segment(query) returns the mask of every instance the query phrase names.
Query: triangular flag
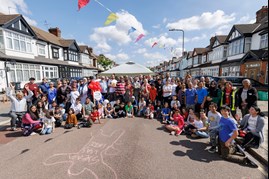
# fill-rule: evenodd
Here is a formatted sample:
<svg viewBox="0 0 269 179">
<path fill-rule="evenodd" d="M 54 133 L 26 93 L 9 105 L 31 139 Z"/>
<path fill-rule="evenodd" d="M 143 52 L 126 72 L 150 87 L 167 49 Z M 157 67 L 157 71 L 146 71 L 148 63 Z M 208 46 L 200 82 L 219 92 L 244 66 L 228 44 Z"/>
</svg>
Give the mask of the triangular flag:
<svg viewBox="0 0 269 179">
<path fill-rule="evenodd" d="M 106 23 L 105 21 L 104 25 L 108 25 L 119 18 L 118 17 L 115 13 L 110 13 L 110 14 L 107 18 Z"/>
<path fill-rule="evenodd" d="M 157 46 L 157 42 L 154 42 L 152 46 L 152 49 L 156 44 Z"/>
<path fill-rule="evenodd" d="M 90 0 L 78 0 L 78 10 L 79 10 L 88 4 Z"/>
<path fill-rule="evenodd" d="M 131 27 L 128 31 L 128 35 L 133 32 L 137 30 L 133 27 Z"/>
<path fill-rule="evenodd" d="M 135 43 L 139 41 L 139 40 L 145 36 L 144 34 L 140 34 L 137 38 L 135 42 Z"/>
</svg>

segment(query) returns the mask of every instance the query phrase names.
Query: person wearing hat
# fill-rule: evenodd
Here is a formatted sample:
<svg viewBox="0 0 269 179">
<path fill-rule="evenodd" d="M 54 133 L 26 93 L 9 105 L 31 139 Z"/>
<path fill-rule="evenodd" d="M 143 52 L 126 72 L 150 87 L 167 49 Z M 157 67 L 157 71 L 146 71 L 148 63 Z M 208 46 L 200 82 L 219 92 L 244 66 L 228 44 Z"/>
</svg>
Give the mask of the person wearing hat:
<svg viewBox="0 0 269 179">
<path fill-rule="evenodd" d="M 35 84 L 35 79 L 36 78 L 32 77 L 29 79 L 29 83 L 26 83 L 24 86 L 23 92 L 26 97 L 28 94 L 28 92 L 25 87 L 28 86 L 29 88 L 34 94 L 31 99 L 28 99 L 27 102 L 27 106 L 29 107 L 37 101 L 39 94 L 39 88 L 37 84 Z"/>
<path fill-rule="evenodd" d="M 18 117 L 22 118 L 22 117 L 27 111 L 27 100 L 32 98 L 33 94 L 33 93 L 29 88 L 29 86 L 25 85 L 25 89 L 28 93 L 28 95 L 26 96 L 23 95 L 25 94 L 21 91 L 16 92 L 16 96 L 15 98 L 12 94 L 14 91 L 15 87 L 11 84 L 10 85 L 10 89 L 11 90 L 7 91 L 7 95 L 10 99 L 12 104 L 11 105 L 11 113 L 10 111 L 11 118 L 11 122 L 10 120 L 11 126 L 11 130 L 15 131 L 16 129 L 16 122 Z"/>
</svg>

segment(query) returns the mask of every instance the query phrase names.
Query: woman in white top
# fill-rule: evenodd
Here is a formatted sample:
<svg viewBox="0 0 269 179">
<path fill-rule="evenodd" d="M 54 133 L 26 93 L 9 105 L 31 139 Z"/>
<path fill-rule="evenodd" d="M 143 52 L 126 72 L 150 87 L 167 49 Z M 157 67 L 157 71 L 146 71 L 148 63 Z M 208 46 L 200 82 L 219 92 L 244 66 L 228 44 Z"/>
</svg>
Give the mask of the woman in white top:
<svg viewBox="0 0 269 179">
<path fill-rule="evenodd" d="M 168 79 L 163 87 L 163 97 L 164 103 L 168 102 L 166 103 L 171 104 L 172 96 L 171 98 L 172 94 L 172 85 L 170 84 L 171 80 L 169 79 Z"/>
<path fill-rule="evenodd" d="M 264 141 L 263 131 L 264 125 L 264 115 L 258 107 L 254 105 L 255 106 L 251 106 L 249 110 L 249 114 L 245 115 L 241 121 L 240 122 L 240 136 L 244 137 L 244 141 L 241 145 L 245 148 L 251 147 L 258 148 L 260 144 Z M 237 119 L 238 120 L 239 120 L 238 116 Z"/>
</svg>

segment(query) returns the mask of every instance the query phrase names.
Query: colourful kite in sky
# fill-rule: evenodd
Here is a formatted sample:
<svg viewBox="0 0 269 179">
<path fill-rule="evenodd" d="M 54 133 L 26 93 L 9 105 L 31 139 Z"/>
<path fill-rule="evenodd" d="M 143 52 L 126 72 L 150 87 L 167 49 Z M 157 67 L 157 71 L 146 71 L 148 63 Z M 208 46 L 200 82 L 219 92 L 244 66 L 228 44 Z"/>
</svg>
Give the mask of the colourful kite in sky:
<svg viewBox="0 0 269 179">
<path fill-rule="evenodd" d="M 152 48 L 159 43 L 155 42 L 154 42 L 152 46 Z"/>
<path fill-rule="evenodd" d="M 119 18 L 118 17 L 115 13 L 110 13 L 110 14 L 107 18 L 106 23 L 105 21 L 104 25 L 108 25 Z"/>
<path fill-rule="evenodd" d="M 140 34 L 137 38 L 135 42 L 135 43 L 139 41 L 139 40 L 145 36 L 144 34 Z"/>
<path fill-rule="evenodd" d="M 133 32 L 137 30 L 133 27 L 131 27 L 128 31 L 128 35 Z"/>
<path fill-rule="evenodd" d="M 88 4 L 90 0 L 78 0 L 78 10 L 79 10 Z"/>
</svg>

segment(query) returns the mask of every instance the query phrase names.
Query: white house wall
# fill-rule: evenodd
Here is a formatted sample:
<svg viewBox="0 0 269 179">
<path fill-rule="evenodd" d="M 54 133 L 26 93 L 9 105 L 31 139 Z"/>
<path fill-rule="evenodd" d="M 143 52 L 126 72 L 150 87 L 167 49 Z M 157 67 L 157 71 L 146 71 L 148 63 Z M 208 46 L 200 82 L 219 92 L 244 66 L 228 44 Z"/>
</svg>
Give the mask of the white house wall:
<svg viewBox="0 0 269 179">
<path fill-rule="evenodd" d="M 251 50 L 256 50 L 260 49 L 260 44 L 261 36 L 259 35 L 257 35 L 261 32 L 255 34 L 254 33 L 252 37 Z"/>
<path fill-rule="evenodd" d="M 6 87 L 7 86 L 6 81 L 5 65 L 5 62 L 1 61 L 0 62 L 0 92 L 4 92 L 3 91 Z"/>
</svg>

